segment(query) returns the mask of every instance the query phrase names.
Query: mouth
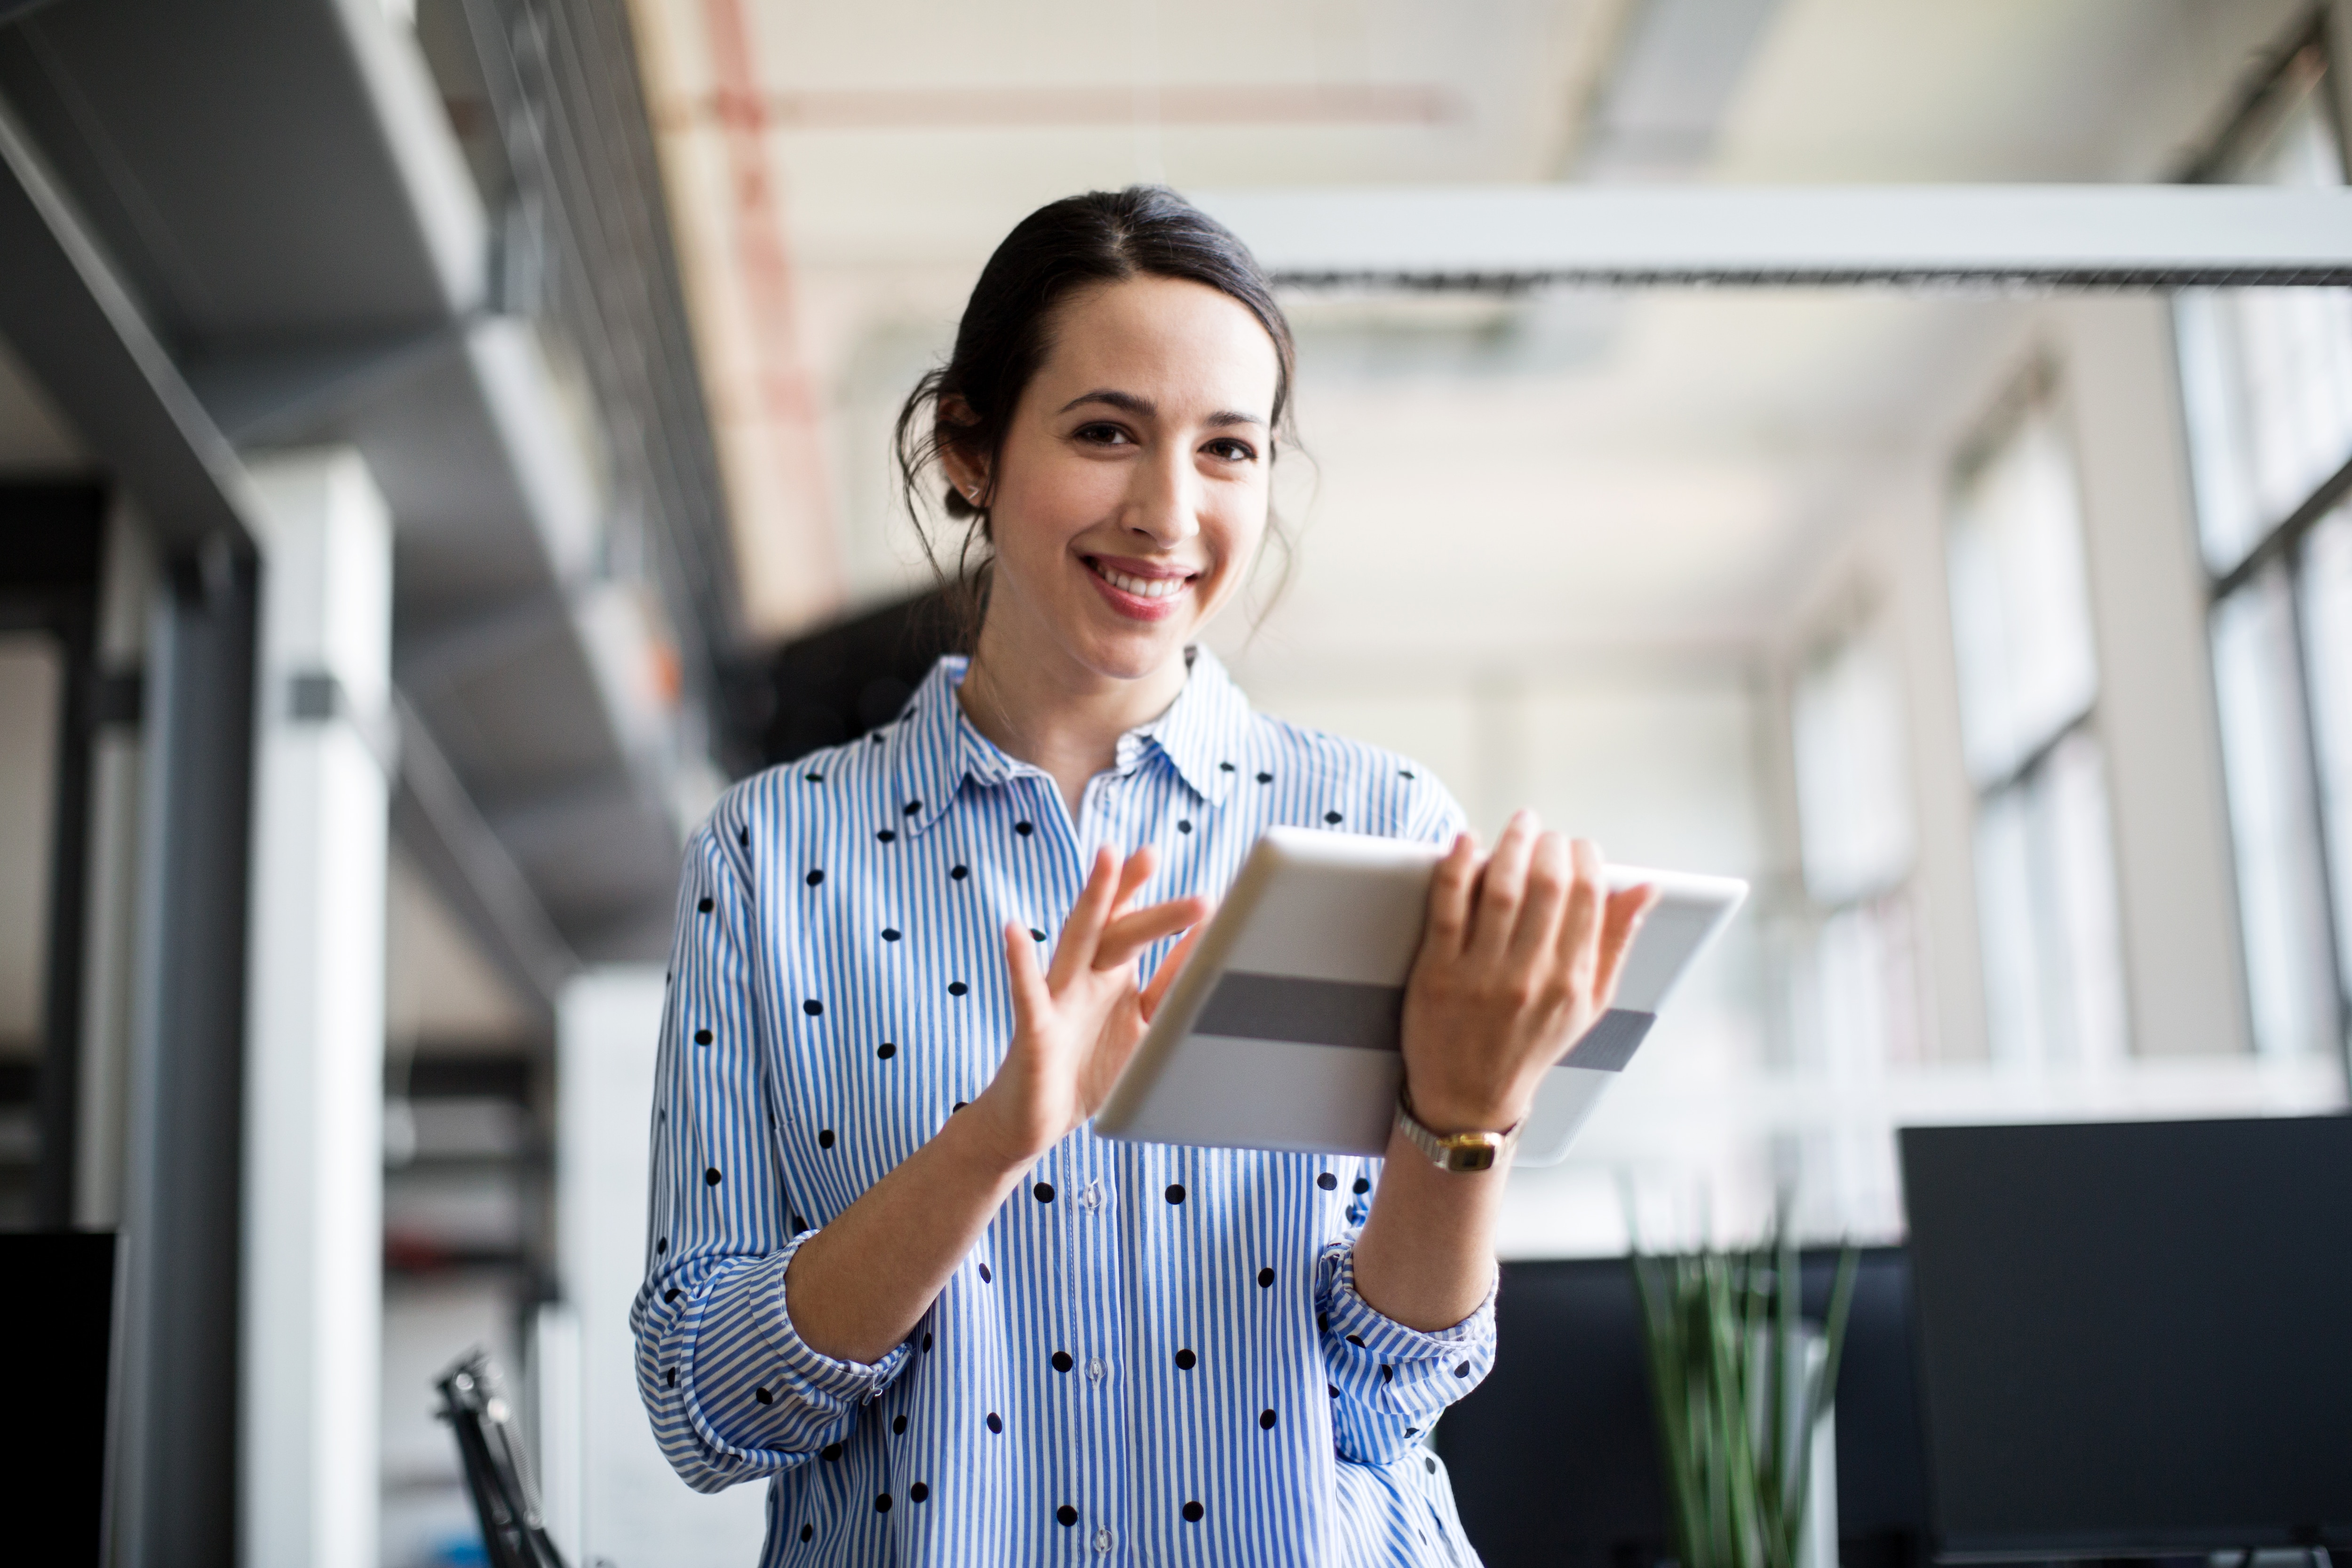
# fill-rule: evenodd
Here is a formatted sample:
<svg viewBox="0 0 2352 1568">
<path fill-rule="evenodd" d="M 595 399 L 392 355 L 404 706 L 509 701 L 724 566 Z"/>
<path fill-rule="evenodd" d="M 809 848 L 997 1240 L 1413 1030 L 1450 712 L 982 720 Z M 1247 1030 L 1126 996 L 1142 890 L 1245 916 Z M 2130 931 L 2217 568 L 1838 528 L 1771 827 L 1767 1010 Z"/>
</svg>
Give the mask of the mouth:
<svg viewBox="0 0 2352 1568">
<path fill-rule="evenodd" d="M 1196 583 L 1200 574 L 1162 568 L 1131 570 L 1143 563 L 1114 563 L 1102 557 L 1086 556 L 1081 558 L 1097 586 L 1114 609 L 1136 620 L 1159 620 L 1173 614 Z"/>
</svg>

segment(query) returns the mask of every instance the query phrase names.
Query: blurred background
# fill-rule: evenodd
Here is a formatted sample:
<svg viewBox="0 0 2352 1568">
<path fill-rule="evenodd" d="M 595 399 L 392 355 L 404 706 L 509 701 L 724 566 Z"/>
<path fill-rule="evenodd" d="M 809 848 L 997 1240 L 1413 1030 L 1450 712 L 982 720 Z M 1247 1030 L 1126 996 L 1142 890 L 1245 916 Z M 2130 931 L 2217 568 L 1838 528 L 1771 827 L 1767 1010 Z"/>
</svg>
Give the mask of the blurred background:
<svg viewBox="0 0 2352 1568">
<path fill-rule="evenodd" d="M 635 1404 L 621 1313 L 641 1268 L 646 1104 L 679 846 L 730 780 L 889 720 L 938 649 L 930 570 L 895 494 L 887 433 L 998 237 L 1045 200 L 1143 180 L 1204 194 L 1302 188 L 2345 182 L 2341 7 L 2294 0 L 1319 0 L 803 4 L 790 0 L 0 0 L 0 1226 L 117 1236 L 87 1327 L 110 1360 L 110 1552 L 143 1563 L 171 1540 L 254 1561 L 419 1564 L 483 1560 L 430 1376 L 478 1342 L 509 1369 L 560 1542 L 583 1562 L 752 1561 L 760 1498 L 693 1499 L 663 1468 Z M 1273 563 L 1212 640 L 1259 707 L 1416 757 L 1490 830 L 1523 804 L 1627 861 L 1748 877 L 1751 903 L 1561 1167 L 1514 1176 L 1504 1246 L 1519 1259 L 1619 1254 L 1633 1213 L 1654 1245 L 1748 1238 L 1784 1200 L 1806 1239 L 1900 1240 L 1896 1125 L 2311 1113 L 2345 1108 L 2352 886 L 2352 297 L 2332 289 L 1541 287 L 1494 278 L 1469 288 L 1292 285 L 1301 443 L 1279 462 L 1290 580 Z"/>
</svg>

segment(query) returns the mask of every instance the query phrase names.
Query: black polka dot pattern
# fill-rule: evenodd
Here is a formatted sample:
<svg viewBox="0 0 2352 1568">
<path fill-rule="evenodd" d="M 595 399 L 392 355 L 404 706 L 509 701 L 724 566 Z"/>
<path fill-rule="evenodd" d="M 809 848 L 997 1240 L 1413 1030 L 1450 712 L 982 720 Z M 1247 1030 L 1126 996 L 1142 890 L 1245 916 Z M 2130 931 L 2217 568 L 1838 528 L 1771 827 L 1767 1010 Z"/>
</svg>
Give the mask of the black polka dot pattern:
<svg viewBox="0 0 2352 1568">
<path fill-rule="evenodd" d="M 800 1541 L 804 1543 L 812 1540 L 814 1533 L 814 1527 L 813 1523 L 803 1524 L 799 1535 Z M 814 779 L 819 775 L 810 775 L 811 779 Z"/>
<path fill-rule="evenodd" d="M 835 1142 L 835 1135 L 832 1129 L 821 1129 L 818 1134 L 817 1140 L 820 1149 L 831 1149 Z"/>
<path fill-rule="evenodd" d="M 820 1458 L 826 1462 L 837 1462 L 843 1454 L 843 1445 L 837 1442 L 828 1444 L 822 1447 L 819 1454 Z"/>
<path fill-rule="evenodd" d="M 1046 933 L 1040 930 L 1031 927 L 1029 933 L 1034 941 L 1042 942 L 1047 940 Z"/>
<path fill-rule="evenodd" d="M 715 907 L 714 900 L 709 897 L 702 897 L 698 903 L 698 911 L 706 914 L 712 912 Z"/>
<path fill-rule="evenodd" d="M 969 877 L 969 869 L 966 866 L 959 864 L 953 867 L 950 873 L 951 879 L 961 881 Z"/>
<path fill-rule="evenodd" d="M 947 988 L 950 996 L 961 997 L 968 994 L 970 988 L 965 982 L 959 980 L 950 983 Z"/>
<path fill-rule="evenodd" d="M 1033 823 L 1025 821 L 1018 821 L 1013 826 L 1013 830 L 1016 835 L 1024 837 L 1030 837 L 1034 831 Z"/>
<path fill-rule="evenodd" d="M 1471 1363 L 1465 1361 L 1456 1364 L 1453 1370 L 1454 1376 L 1459 1379 L 1465 1379 L 1469 1376 L 1471 1370 Z"/>
<path fill-rule="evenodd" d="M 754 1395 L 756 1402 L 762 1405 L 768 1405 L 773 1404 L 773 1395 L 771 1391 L 762 1386 L 754 1388 Z"/>
<path fill-rule="evenodd" d="M 887 1513 L 892 1506 L 892 1500 L 890 1495 L 887 1493 L 877 1494 L 874 1506 L 877 1512 Z"/>
<path fill-rule="evenodd" d="M 1189 1348 L 1181 1349 L 1175 1353 L 1174 1363 L 1180 1371 L 1189 1371 L 1193 1369 L 1197 1363 L 1197 1357 L 1194 1352 Z"/>
<path fill-rule="evenodd" d="M 719 1184 L 723 1178 L 719 1170 L 714 1166 L 705 1170 L 704 1178 L 707 1185 L 713 1186 Z"/>
<path fill-rule="evenodd" d="M 983 1283 L 990 1283 L 992 1279 L 992 1276 L 989 1266 L 985 1263 L 981 1263 L 978 1268 L 979 1277 Z"/>
<path fill-rule="evenodd" d="M 1360 1176 L 1351 1184 L 1351 1190 L 1354 1194 L 1362 1194 L 1370 1191 L 1370 1184 L 1367 1178 Z"/>
<path fill-rule="evenodd" d="M 908 1424 L 907 1415 L 903 1413 L 894 1416 L 891 1428 L 894 1435 L 903 1435 L 906 1431 Z"/>
<path fill-rule="evenodd" d="M 909 1486 L 908 1494 L 910 1501 L 919 1504 L 926 1502 L 930 1495 L 930 1489 L 926 1482 L 916 1481 Z"/>
<path fill-rule="evenodd" d="M 667 1237 L 657 1238 L 656 1248 L 657 1255 L 666 1254 L 667 1247 Z"/>
<path fill-rule="evenodd" d="M 1055 1372 L 1065 1373 L 1070 1372 L 1075 1364 L 1074 1358 L 1066 1351 L 1056 1351 L 1051 1356 L 1051 1364 Z"/>
<path fill-rule="evenodd" d="M 1193 830 L 1192 822 L 1188 819 L 1180 819 L 1177 824 L 1178 831 L 1181 834 L 1190 835 Z"/>
<path fill-rule="evenodd" d="M 886 828 L 877 831 L 876 835 L 877 841 L 887 844 L 895 842 L 898 834 L 893 830 Z"/>
<path fill-rule="evenodd" d="M 1198 1523 L 1206 1516 L 1203 1505 L 1199 1500 L 1189 1500 L 1181 1506 L 1181 1516 L 1186 1523 Z"/>
<path fill-rule="evenodd" d="M 1255 775 L 1256 781 L 1262 784 L 1270 784 L 1273 781 L 1273 773 L 1266 772 L 1260 772 Z"/>
<path fill-rule="evenodd" d="M 1033 1195 L 1040 1204 L 1050 1204 L 1055 1200 L 1055 1189 L 1050 1183 L 1039 1181 L 1033 1187 Z"/>
<path fill-rule="evenodd" d="M 1276 1281 L 1276 1271 L 1271 1266 L 1261 1268 L 1255 1278 L 1259 1288 L 1271 1288 Z"/>
<path fill-rule="evenodd" d="M 886 927 L 881 931 L 882 940 L 887 942 L 896 942 L 901 940 L 902 933 L 897 928 Z"/>
<path fill-rule="evenodd" d="M 1262 1411 L 1258 1418 L 1258 1426 L 1263 1430 L 1271 1430 L 1277 1423 L 1277 1415 L 1275 1410 L 1269 1408 Z"/>
<path fill-rule="evenodd" d="M 804 881 L 807 886 L 814 888 L 824 884 L 825 873 L 820 868 L 813 868 L 805 874 Z"/>
<path fill-rule="evenodd" d="M 1058 1522 L 1065 1527 L 1073 1527 L 1077 1524 L 1079 1518 L 1078 1510 L 1073 1506 L 1066 1503 L 1056 1508 L 1055 1516 Z"/>
<path fill-rule="evenodd" d="M 1001 1435 L 1003 1429 L 1003 1425 L 1001 1417 L 997 1413 L 990 1412 L 985 1418 L 985 1425 L 991 1435 Z"/>
<path fill-rule="evenodd" d="M 695 1043 L 701 1046 L 707 1046 L 712 1043 L 713 1037 L 712 1032 L 707 1028 L 698 1028 L 695 1033 L 694 1037 Z"/>
<path fill-rule="evenodd" d="M 667 1387 L 676 1388 L 677 1380 L 677 1369 L 673 1367 L 665 1370 L 665 1380 Z"/>
<path fill-rule="evenodd" d="M 1165 1201 L 1171 1205 L 1180 1205 L 1184 1202 L 1187 1194 L 1185 1187 L 1181 1184 L 1171 1184 L 1166 1189 L 1164 1194 Z"/>
<path fill-rule="evenodd" d="M 1336 1190 L 1338 1184 L 1336 1174 L 1328 1171 L 1318 1174 L 1316 1179 L 1316 1185 L 1327 1192 Z"/>
<path fill-rule="evenodd" d="M 903 815 L 909 817 L 919 815 L 922 808 L 922 803 L 919 800 L 908 801 L 903 809 Z"/>
<path fill-rule="evenodd" d="M 880 1059 L 888 1060 L 897 1054 L 898 1048 L 896 1043 L 885 1041 L 879 1044 L 877 1048 L 877 1055 Z"/>
<path fill-rule="evenodd" d="M 804 1014 L 811 1016 L 822 1016 L 824 1010 L 823 1001 L 812 998 L 803 1001 L 802 1007 Z"/>
<path fill-rule="evenodd" d="M 822 773 L 811 772 L 804 774 L 806 781 L 813 784 L 820 784 L 824 782 L 824 776 Z"/>
</svg>

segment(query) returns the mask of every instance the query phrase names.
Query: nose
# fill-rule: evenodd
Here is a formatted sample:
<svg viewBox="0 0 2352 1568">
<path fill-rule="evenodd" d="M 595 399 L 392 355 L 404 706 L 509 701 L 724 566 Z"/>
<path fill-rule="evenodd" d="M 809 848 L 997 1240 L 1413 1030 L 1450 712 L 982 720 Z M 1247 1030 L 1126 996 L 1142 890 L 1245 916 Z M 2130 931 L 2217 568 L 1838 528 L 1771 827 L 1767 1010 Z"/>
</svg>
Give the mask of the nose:
<svg viewBox="0 0 2352 1568">
<path fill-rule="evenodd" d="M 1186 451 L 1171 446 L 1153 450 L 1146 460 L 1134 466 L 1120 520 L 1123 529 L 1149 540 L 1156 549 L 1166 550 L 1201 531 L 1196 510 L 1195 478 Z"/>
</svg>

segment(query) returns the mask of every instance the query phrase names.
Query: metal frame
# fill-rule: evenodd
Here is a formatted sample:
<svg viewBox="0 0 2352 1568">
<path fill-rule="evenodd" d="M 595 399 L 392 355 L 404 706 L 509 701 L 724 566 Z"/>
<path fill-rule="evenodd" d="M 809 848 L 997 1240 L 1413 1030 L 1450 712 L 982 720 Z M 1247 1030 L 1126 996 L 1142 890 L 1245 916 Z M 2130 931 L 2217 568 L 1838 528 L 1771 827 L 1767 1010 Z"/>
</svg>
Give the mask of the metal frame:
<svg viewBox="0 0 2352 1568">
<path fill-rule="evenodd" d="M 178 372 L 79 213 L 4 104 L 0 106 L 0 330 L 76 429 L 107 461 L 168 562 L 152 642 L 142 898 L 124 1217 L 124 1271 L 117 1288 L 117 1330 L 122 1358 L 110 1500 L 116 1557 L 226 1568 L 236 1561 L 242 1072 L 258 563 L 247 519 L 255 513 L 242 465 Z"/>
<path fill-rule="evenodd" d="M 1295 287 L 1517 291 L 1554 285 L 1916 286 L 2146 289 L 2192 285 L 2352 285 L 2352 194 L 2209 185 L 1701 186 L 1635 189 L 1549 184 L 1483 187 L 1376 187 L 1200 193 L 1194 199 L 1244 238 L 1277 282 Z"/>
</svg>

